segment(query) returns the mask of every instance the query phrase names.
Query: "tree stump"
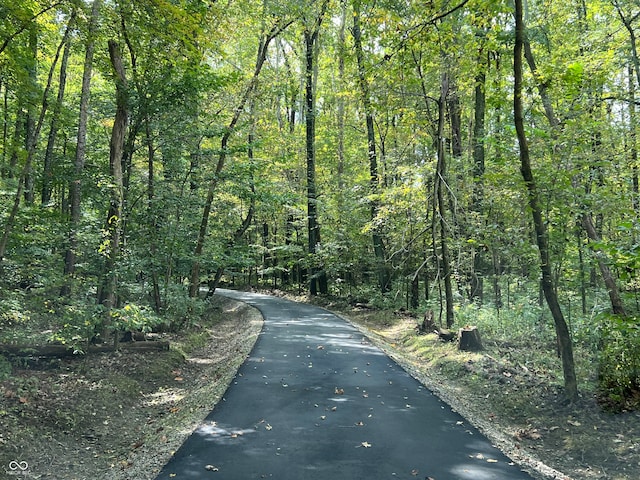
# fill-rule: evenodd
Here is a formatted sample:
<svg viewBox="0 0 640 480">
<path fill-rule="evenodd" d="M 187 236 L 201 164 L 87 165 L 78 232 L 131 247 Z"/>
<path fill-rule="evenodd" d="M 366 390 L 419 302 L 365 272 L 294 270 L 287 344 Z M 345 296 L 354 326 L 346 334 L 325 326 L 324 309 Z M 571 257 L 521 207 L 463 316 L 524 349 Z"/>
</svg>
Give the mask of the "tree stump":
<svg viewBox="0 0 640 480">
<path fill-rule="evenodd" d="M 458 342 L 458 349 L 464 351 L 478 351 L 483 350 L 483 348 L 479 331 L 476 326 L 467 326 L 459 329 Z"/>
<path fill-rule="evenodd" d="M 418 326 L 418 333 L 421 334 L 431 333 L 436 332 L 438 328 L 434 320 L 434 315 L 433 310 L 427 310 L 424 315 L 423 320 Z"/>
</svg>

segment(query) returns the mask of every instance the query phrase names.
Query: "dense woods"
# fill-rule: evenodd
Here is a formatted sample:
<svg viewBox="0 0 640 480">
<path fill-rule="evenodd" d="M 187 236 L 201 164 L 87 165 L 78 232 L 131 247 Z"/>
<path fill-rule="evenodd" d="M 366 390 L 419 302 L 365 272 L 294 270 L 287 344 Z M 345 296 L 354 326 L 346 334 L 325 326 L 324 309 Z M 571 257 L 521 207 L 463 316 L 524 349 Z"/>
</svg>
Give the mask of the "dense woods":
<svg viewBox="0 0 640 480">
<path fill-rule="evenodd" d="M 627 0 L 508 1 L 460 0 L 363 2 L 359 0 L 134 0 L 0 0 L 0 83 L 2 136 L 0 145 L 0 342 L 20 345 L 59 341 L 82 351 L 89 341 L 116 341 L 122 331 L 184 328 L 197 320 L 208 295 L 221 285 L 261 287 L 338 296 L 375 307 L 434 313 L 439 324 L 448 328 L 486 321 L 483 329 L 523 331 L 546 338 L 561 358 L 566 398 L 576 400 L 579 389 L 573 355 L 575 345 L 592 353 L 603 395 L 620 402 L 640 392 L 640 247 L 637 95 L 640 67 L 636 37 L 640 28 L 638 4 Z"/>
</svg>

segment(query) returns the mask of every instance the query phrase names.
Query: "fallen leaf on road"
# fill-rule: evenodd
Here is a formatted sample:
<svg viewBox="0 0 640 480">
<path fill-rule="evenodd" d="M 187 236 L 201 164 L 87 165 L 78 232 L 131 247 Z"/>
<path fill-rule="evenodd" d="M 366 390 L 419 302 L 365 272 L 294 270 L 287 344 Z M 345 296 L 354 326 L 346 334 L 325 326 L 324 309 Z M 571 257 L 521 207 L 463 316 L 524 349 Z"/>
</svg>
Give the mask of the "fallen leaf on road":
<svg viewBox="0 0 640 480">
<path fill-rule="evenodd" d="M 216 472 L 220 470 L 215 466 L 210 464 L 203 467 L 208 471 L 212 471 Z"/>
<path fill-rule="evenodd" d="M 337 395 L 343 395 L 344 393 L 344 389 L 342 388 L 335 387 L 335 389 L 334 393 Z"/>
<path fill-rule="evenodd" d="M 372 445 L 369 443 L 365 441 L 366 442 L 362 442 L 360 446 L 364 447 L 365 448 L 370 448 Z"/>
</svg>

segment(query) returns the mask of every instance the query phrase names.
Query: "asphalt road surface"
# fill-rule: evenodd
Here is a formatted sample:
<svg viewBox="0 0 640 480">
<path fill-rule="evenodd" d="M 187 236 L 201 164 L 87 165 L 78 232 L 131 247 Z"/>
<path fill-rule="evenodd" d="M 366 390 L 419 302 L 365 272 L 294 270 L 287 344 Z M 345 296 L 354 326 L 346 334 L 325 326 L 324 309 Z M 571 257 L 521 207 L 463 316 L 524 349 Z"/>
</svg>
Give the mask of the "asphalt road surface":
<svg viewBox="0 0 640 480">
<path fill-rule="evenodd" d="M 232 480 L 266 479 L 287 480 L 427 479 L 440 480 L 515 480 L 532 478 L 506 457 L 464 419 L 408 374 L 350 324 L 323 309 L 260 294 L 218 290 L 219 294 L 243 301 L 258 308 L 265 318 L 264 328 L 250 356 L 240 369 L 223 398 L 204 422 L 185 442 L 156 479 L 209 479 Z"/>
</svg>

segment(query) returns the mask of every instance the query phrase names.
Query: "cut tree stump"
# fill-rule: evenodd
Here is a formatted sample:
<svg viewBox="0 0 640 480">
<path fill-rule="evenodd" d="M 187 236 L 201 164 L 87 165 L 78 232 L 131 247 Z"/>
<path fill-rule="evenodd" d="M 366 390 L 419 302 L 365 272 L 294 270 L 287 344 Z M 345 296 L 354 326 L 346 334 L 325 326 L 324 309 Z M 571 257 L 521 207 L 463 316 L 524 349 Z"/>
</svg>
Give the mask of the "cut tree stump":
<svg viewBox="0 0 640 480">
<path fill-rule="evenodd" d="M 483 348 L 479 331 L 476 326 L 467 326 L 459 329 L 458 340 L 458 349 L 464 351 L 478 351 L 483 350 Z"/>
<path fill-rule="evenodd" d="M 23 357 L 66 357 L 76 355 L 73 348 L 66 345 L 18 345 L 0 344 L 0 354 Z M 136 341 L 134 342 L 120 342 L 117 348 L 121 351 L 141 352 L 146 351 L 158 351 L 169 350 L 169 341 Z M 92 345 L 84 352 L 88 354 L 92 353 L 109 352 L 114 350 L 113 345 Z"/>
</svg>

